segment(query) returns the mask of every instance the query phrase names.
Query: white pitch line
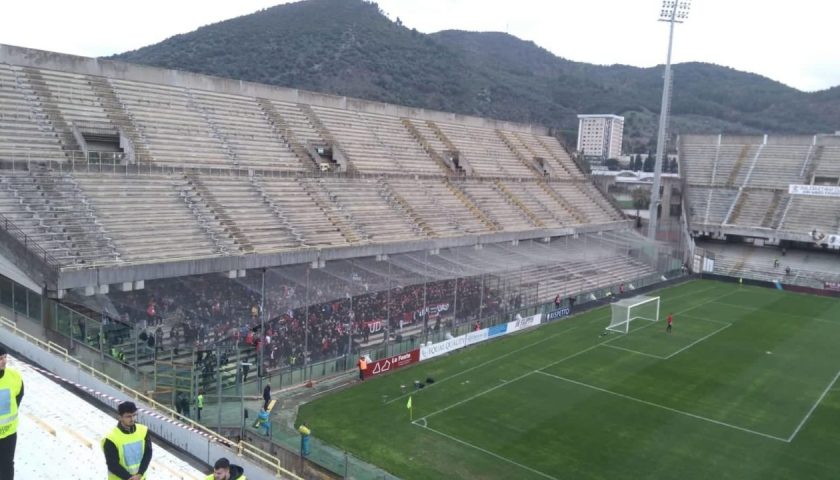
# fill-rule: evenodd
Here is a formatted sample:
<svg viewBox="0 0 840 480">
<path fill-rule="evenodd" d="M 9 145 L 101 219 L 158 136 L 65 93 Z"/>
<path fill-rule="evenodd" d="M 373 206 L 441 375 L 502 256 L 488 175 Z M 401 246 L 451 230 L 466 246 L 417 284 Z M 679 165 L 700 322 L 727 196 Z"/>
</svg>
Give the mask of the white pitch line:
<svg viewBox="0 0 840 480">
<path fill-rule="evenodd" d="M 440 384 L 476 369 L 487 365 L 510 356 L 514 354 L 550 340 L 558 336 L 581 327 L 581 325 L 576 325 L 565 330 L 561 331 L 512 351 L 502 355 L 500 355 L 482 363 L 469 368 L 437 381 L 433 384 L 426 387 L 429 388 Z M 389 401 L 385 402 L 386 405 L 411 395 L 416 392 L 411 392 L 400 395 Z"/>
<path fill-rule="evenodd" d="M 518 467 L 536 474 L 548 479 L 555 480 L 559 480 L 559 479 L 540 471 L 519 463 L 488 450 L 447 434 L 426 426 L 422 426 L 417 423 L 413 424 L 435 433 L 451 440 L 472 448 L 494 457 L 505 462 L 509 463 Z"/>
<path fill-rule="evenodd" d="M 465 399 L 426 415 L 422 418 L 428 418 L 484 395 L 485 394 L 512 383 L 532 374 L 535 371 L 529 371 L 505 383 L 500 384 L 480 392 Z M 542 370 L 553 366 L 597 348 L 597 347 L 623 337 L 614 337 L 592 345 L 575 353 L 569 355 L 538 369 Z M 690 292 L 682 296 L 694 295 L 718 287 L 714 285 L 699 292 Z M 676 313 L 681 313 L 688 310 L 699 307 L 714 300 L 712 299 L 697 306 Z M 648 322 L 648 324 L 635 330 L 637 331 L 655 324 L 656 322 Z M 718 299 L 732 294 L 737 292 L 730 292 L 714 298 Z M 442 382 L 442 380 L 435 383 L 435 385 Z M 681 297 L 676 296 L 671 299 Z M 572 330 L 570 329 L 563 332 Z"/>
<path fill-rule="evenodd" d="M 840 376 L 840 372 L 839 370 L 833 379 L 825 389 L 799 424 L 794 431 L 786 441 L 790 442 L 794 439 L 816 409 L 826 395 L 832 388 L 835 383 Z"/>
<path fill-rule="evenodd" d="M 783 438 L 720 421 L 669 407 L 616 392 L 599 387 L 549 373 L 541 371 L 536 371 L 536 373 L 581 386 L 629 400 L 666 410 L 675 413 L 740 431 L 782 442 L 789 443 L 788 439 Z"/>
<path fill-rule="evenodd" d="M 731 326 L 731 324 L 728 324 L 716 330 L 697 340 L 677 351 L 664 358 L 669 359 L 678 354 L 705 340 L 710 337 Z"/>
</svg>

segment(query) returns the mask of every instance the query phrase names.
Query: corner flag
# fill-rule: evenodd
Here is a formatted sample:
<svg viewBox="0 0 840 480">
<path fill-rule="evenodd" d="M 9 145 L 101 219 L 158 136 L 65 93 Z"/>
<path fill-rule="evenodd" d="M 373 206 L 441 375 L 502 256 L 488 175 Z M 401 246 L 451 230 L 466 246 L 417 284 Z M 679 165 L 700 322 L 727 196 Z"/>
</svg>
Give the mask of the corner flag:
<svg viewBox="0 0 840 480">
<path fill-rule="evenodd" d="M 406 406 L 408 410 L 409 408 L 410 414 L 410 419 L 413 419 L 412 399 L 412 398 L 410 395 L 408 399 Z"/>
</svg>

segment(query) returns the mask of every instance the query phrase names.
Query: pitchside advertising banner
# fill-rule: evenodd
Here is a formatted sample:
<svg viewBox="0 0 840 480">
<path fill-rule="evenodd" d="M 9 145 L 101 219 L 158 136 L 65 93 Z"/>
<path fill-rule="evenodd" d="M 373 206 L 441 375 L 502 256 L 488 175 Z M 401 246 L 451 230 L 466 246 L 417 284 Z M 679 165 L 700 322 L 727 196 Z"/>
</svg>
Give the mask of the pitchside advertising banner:
<svg viewBox="0 0 840 480">
<path fill-rule="evenodd" d="M 824 288 L 827 290 L 836 291 L 840 292 L 840 282 L 824 282 Z"/>
<path fill-rule="evenodd" d="M 562 307 L 547 314 L 546 321 L 550 321 L 565 317 L 570 315 L 571 311 L 570 307 Z"/>
<path fill-rule="evenodd" d="M 398 355 L 393 356 L 370 363 L 365 372 L 365 378 L 376 376 L 390 371 L 416 363 L 420 360 L 420 349 L 415 349 L 408 352 Z"/>
<path fill-rule="evenodd" d="M 533 316 L 523 317 L 517 315 L 517 319 L 507 323 L 507 333 L 511 333 L 538 325 L 541 323 L 542 314 L 538 314 Z"/>
</svg>

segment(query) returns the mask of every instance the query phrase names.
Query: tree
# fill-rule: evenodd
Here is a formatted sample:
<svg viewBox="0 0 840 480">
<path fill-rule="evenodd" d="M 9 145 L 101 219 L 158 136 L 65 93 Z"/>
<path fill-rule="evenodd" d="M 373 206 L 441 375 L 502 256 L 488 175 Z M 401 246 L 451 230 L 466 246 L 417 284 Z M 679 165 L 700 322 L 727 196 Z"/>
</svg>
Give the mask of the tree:
<svg viewBox="0 0 840 480">
<path fill-rule="evenodd" d="M 676 158 L 672 158 L 671 160 L 670 167 L 670 172 L 673 173 L 678 173 L 678 164 Z"/>
<path fill-rule="evenodd" d="M 632 190 L 631 194 L 634 208 L 636 208 L 638 217 L 640 209 L 645 209 L 649 208 L 651 192 L 646 188 L 640 188 L 642 187 Z"/>
<path fill-rule="evenodd" d="M 612 158 L 605 160 L 605 164 L 610 171 L 616 171 L 620 169 L 619 167 L 619 163 L 618 159 Z"/>
<path fill-rule="evenodd" d="M 633 167 L 633 170 L 638 172 L 643 170 L 644 161 L 643 160 L 641 154 L 636 154 Z"/>
<path fill-rule="evenodd" d="M 655 164 L 655 160 L 652 155 L 648 154 L 644 161 L 643 167 L 643 171 L 646 172 L 653 172 L 654 170 Z"/>
</svg>

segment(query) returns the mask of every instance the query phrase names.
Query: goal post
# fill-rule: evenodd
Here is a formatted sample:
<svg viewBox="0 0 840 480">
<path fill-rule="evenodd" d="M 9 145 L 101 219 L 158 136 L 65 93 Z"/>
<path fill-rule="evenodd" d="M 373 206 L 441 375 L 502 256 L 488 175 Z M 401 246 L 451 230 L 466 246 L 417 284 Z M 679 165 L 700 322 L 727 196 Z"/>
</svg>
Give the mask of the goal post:
<svg viewBox="0 0 840 480">
<path fill-rule="evenodd" d="M 660 297 L 637 296 L 618 301 L 611 304 L 612 312 L 611 322 L 606 330 L 622 333 L 628 333 L 631 321 L 638 319 L 652 321 L 658 321 L 660 310 Z"/>
</svg>

